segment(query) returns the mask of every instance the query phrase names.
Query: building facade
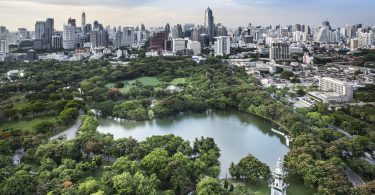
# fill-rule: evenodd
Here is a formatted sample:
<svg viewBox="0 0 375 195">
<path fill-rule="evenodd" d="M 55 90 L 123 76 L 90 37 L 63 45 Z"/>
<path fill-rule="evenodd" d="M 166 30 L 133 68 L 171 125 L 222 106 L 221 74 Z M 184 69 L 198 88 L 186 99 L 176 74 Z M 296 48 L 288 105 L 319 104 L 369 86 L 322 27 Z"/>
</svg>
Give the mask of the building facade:
<svg viewBox="0 0 375 195">
<path fill-rule="evenodd" d="M 272 62 L 279 61 L 285 61 L 290 60 L 289 45 L 288 43 L 284 42 L 273 42 L 272 44 L 271 42 L 270 55 L 270 61 L 274 61 Z"/>
<path fill-rule="evenodd" d="M 214 46 L 215 56 L 220 56 L 229 55 L 230 53 L 230 37 L 222 36 L 221 37 L 217 37 Z"/>
</svg>

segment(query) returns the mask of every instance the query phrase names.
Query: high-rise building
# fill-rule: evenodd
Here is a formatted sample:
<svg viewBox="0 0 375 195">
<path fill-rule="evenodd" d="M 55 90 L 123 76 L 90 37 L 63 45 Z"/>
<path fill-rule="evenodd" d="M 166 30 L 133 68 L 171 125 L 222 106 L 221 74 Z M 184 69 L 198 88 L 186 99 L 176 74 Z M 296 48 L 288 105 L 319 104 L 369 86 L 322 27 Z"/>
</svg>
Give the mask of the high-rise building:
<svg viewBox="0 0 375 195">
<path fill-rule="evenodd" d="M 289 48 L 289 44 L 285 42 L 273 42 L 272 44 L 271 42 L 270 55 L 270 61 L 285 61 L 290 60 Z"/>
<path fill-rule="evenodd" d="M 0 40 L 0 55 L 5 55 L 9 53 L 9 45 L 7 40 L 3 39 L 4 40 Z"/>
<path fill-rule="evenodd" d="M 186 41 L 184 39 L 180 38 L 173 38 L 172 41 L 172 51 L 175 52 L 179 51 L 180 50 L 186 49 Z"/>
<path fill-rule="evenodd" d="M 351 50 L 356 50 L 359 46 L 359 42 L 357 38 L 354 38 L 350 39 L 350 46 Z"/>
<path fill-rule="evenodd" d="M 212 10 L 208 7 L 205 12 L 205 21 L 204 26 L 207 32 L 208 37 L 210 42 L 212 42 L 214 37 L 214 33 L 215 27 L 214 22 L 214 18 Z"/>
<path fill-rule="evenodd" d="M 74 49 L 76 44 L 76 27 L 71 23 L 66 24 L 68 25 L 64 25 L 63 34 L 63 48 L 68 50 L 70 49 Z"/>
<path fill-rule="evenodd" d="M 84 11 L 82 14 L 81 23 L 81 28 L 83 29 L 81 29 L 83 32 L 86 26 L 86 15 Z"/>
<path fill-rule="evenodd" d="M 45 35 L 45 26 L 47 24 L 43 21 L 37 21 L 35 24 L 35 39 L 43 39 Z"/>
<path fill-rule="evenodd" d="M 202 54 L 201 53 L 201 43 L 197 41 L 193 41 L 189 40 L 187 43 L 187 49 L 190 49 L 194 51 L 192 52 L 196 55 Z"/>
<path fill-rule="evenodd" d="M 222 56 L 230 54 L 230 37 L 224 36 L 219 36 L 221 37 L 216 37 L 216 42 L 215 40 L 214 46 L 215 56 Z"/>
<path fill-rule="evenodd" d="M 76 19 L 69 18 L 68 20 L 68 24 L 72 25 L 72 26 L 76 27 Z"/>
<path fill-rule="evenodd" d="M 216 36 L 227 36 L 228 34 L 227 28 L 220 23 L 216 26 Z"/>
<path fill-rule="evenodd" d="M 199 41 L 200 40 L 200 36 L 203 34 L 205 34 L 205 30 L 203 26 L 199 26 L 199 25 L 193 29 L 191 37 L 191 40 L 195 41 Z"/>
<path fill-rule="evenodd" d="M 53 35 L 52 38 L 52 49 L 56 50 L 61 49 L 63 48 L 63 44 L 61 43 L 63 43 L 63 39 L 61 35 Z"/>
<path fill-rule="evenodd" d="M 181 24 L 178 24 L 173 27 L 172 36 L 174 38 L 182 38 L 183 35 L 182 26 Z"/>
<path fill-rule="evenodd" d="M 167 23 L 165 27 L 165 31 L 169 33 L 171 32 L 171 28 L 169 23 Z"/>
<path fill-rule="evenodd" d="M 158 32 L 153 34 L 153 35 L 150 39 L 150 47 L 149 49 L 153 51 L 161 51 L 165 50 L 166 46 L 166 42 L 168 38 L 168 33 L 164 31 L 160 32 Z"/>
<path fill-rule="evenodd" d="M 134 42 L 134 35 L 135 31 L 133 27 L 124 27 L 123 30 L 123 46 L 130 47 L 131 47 Z"/>
<path fill-rule="evenodd" d="M 54 19 L 52 18 L 47 18 L 45 28 L 45 37 L 44 35 L 45 41 L 45 45 L 47 49 L 50 49 L 52 46 L 52 38 L 54 31 Z"/>
</svg>

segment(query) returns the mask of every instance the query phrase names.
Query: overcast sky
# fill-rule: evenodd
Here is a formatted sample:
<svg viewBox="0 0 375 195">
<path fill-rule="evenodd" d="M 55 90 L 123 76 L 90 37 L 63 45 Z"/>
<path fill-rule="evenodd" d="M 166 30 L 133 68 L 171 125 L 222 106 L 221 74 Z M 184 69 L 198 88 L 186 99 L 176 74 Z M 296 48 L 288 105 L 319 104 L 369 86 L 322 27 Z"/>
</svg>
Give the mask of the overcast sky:
<svg viewBox="0 0 375 195">
<path fill-rule="evenodd" d="M 23 27 L 33 30 L 36 20 L 44 20 L 48 17 L 55 18 L 55 28 L 61 30 L 64 22 L 70 17 L 77 19 L 77 25 L 81 24 L 81 13 L 85 10 L 87 18 L 87 23 L 92 23 L 95 19 L 104 25 L 119 26 L 134 26 L 144 23 L 146 27 L 153 26 L 163 26 L 168 22 L 172 24 L 180 23 L 184 24 L 190 22 L 197 24 L 202 24 L 204 19 L 204 11 L 208 6 L 212 8 L 216 23 L 220 22 L 229 27 L 244 26 L 250 22 L 255 25 L 282 24 L 308 24 L 314 26 L 319 26 L 323 20 L 329 19 L 332 26 L 337 27 L 353 23 L 362 23 L 366 25 L 375 25 L 375 0 L 0 0 L 0 24 L 5 26 L 12 30 Z"/>
</svg>

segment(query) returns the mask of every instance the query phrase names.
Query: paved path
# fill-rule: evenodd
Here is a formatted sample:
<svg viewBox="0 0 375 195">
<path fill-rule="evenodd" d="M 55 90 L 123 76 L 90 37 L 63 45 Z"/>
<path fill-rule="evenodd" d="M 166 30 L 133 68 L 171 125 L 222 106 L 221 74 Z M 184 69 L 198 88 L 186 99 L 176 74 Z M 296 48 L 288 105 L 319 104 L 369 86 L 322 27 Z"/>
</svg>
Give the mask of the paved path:
<svg viewBox="0 0 375 195">
<path fill-rule="evenodd" d="M 51 141 L 59 138 L 60 137 L 66 137 L 66 140 L 71 140 L 75 138 L 76 137 L 76 133 L 77 133 L 79 129 L 82 124 L 82 122 L 79 116 L 78 118 L 74 125 L 71 126 L 71 127 L 64 131 L 56 135 L 51 137 L 49 140 Z"/>
<path fill-rule="evenodd" d="M 347 168 L 346 173 L 348 177 L 350 182 L 352 183 L 354 187 L 360 186 L 365 184 L 364 180 L 349 168 Z"/>
</svg>

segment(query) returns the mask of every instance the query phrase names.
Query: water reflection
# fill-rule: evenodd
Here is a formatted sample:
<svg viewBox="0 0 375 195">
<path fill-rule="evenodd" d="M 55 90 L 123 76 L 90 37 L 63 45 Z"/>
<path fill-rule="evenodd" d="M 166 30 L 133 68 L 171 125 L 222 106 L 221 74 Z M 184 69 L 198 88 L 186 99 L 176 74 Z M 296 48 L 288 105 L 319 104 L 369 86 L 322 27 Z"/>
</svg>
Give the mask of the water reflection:
<svg viewBox="0 0 375 195">
<path fill-rule="evenodd" d="M 146 121 L 132 121 L 118 122 L 108 119 L 99 119 L 100 125 L 97 130 L 102 133 L 108 133 L 113 134 L 115 139 L 131 136 L 138 140 L 144 140 L 148 137 L 154 135 L 161 135 L 174 134 L 182 137 L 191 142 L 196 138 L 201 136 L 214 138 L 221 151 L 221 178 L 228 174 L 228 169 L 231 162 L 238 162 L 241 158 L 250 153 L 270 166 L 272 171 L 278 158 L 284 156 L 288 151 L 288 147 L 286 146 L 284 137 L 277 135 L 270 130 L 274 125 L 265 119 L 244 113 L 238 112 L 213 112 L 211 113 L 187 113 L 163 119 L 158 119 Z"/>
</svg>

